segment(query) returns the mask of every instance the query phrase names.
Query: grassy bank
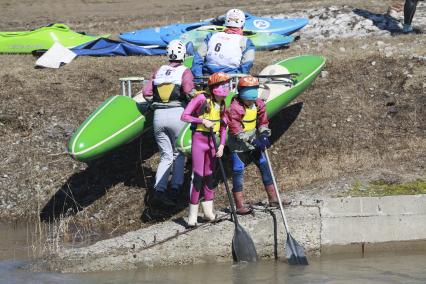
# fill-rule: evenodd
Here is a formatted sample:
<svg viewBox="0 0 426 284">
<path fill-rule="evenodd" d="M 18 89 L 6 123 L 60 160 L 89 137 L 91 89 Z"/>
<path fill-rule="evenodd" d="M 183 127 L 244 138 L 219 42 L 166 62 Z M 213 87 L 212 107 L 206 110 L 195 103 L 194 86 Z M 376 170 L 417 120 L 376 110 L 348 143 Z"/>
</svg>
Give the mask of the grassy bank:
<svg viewBox="0 0 426 284">
<path fill-rule="evenodd" d="M 373 181 L 369 183 L 365 184 L 360 182 L 356 182 L 353 186 L 350 192 L 350 196 L 363 197 L 376 197 L 394 195 L 405 195 L 426 194 L 426 179 L 418 179 L 409 182 L 401 183 L 393 183 L 392 181 L 380 180 Z"/>
</svg>

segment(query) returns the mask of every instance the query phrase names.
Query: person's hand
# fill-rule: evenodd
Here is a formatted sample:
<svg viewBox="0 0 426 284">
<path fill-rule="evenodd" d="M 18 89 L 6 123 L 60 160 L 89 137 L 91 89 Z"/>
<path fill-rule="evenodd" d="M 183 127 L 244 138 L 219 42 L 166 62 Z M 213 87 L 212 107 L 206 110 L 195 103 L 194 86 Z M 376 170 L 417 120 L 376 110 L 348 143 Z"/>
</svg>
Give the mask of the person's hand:
<svg viewBox="0 0 426 284">
<path fill-rule="evenodd" d="M 215 123 L 209 120 L 205 119 L 204 120 L 203 118 L 202 123 L 206 128 L 213 128 L 213 127 Z"/>
<path fill-rule="evenodd" d="M 259 139 L 265 147 L 265 148 L 269 148 L 271 145 L 269 139 L 269 137 L 265 134 L 261 134 L 259 137 Z"/>
<path fill-rule="evenodd" d="M 224 147 L 225 146 L 221 144 L 221 146 L 220 144 L 216 153 L 216 157 L 220 157 L 219 158 L 223 156 Z"/>
<path fill-rule="evenodd" d="M 259 139 L 260 138 L 255 138 L 257 139 L 253 139 L 251 142 L 251 143 L 255 148 L 260 150 L 263 151 L 264 151 L 266 147 L 263 144 Z"/>
<path fill-rule="evenodd" d="M 205 89 L 205 84 L 201 81 L 199 82 L 194 82 L 194 86 L 196 91 L 204 91 Z"/>
<path fill-rule="evenodd" d="M 251 144 L 258 149 L 262 151 L 266 150 L 265 149 L 270 147 L 270 145 L 269 138 L 265 135 L 261 134 L 261 135 L 256 138 L 257 139 L 252 140 Z"/>
<path fill-rule="evenodd" d="M 200 91 L 204 90 L 205 88 L 205 84 L 202 78 L 194 78 L 193 83 L 194 81 L 194 86 L 195 90 Z"/>
</svg>

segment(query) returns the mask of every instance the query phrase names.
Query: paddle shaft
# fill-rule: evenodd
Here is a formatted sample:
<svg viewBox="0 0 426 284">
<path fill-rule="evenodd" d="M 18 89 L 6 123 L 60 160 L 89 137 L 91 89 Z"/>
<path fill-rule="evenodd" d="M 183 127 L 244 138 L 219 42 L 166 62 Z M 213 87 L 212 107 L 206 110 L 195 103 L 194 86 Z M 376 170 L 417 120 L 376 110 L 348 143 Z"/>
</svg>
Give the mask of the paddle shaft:
<svg viewBox="0 0 426 284">
<path fill-rule="evenodd" d="M 289 228 L 287 224 L 287 221 L 282 204 L 280 195 L 278 189 L 275 177 L 273 172 L 272 169 L 268 153 L 267 149 L 264 150 L 268 166 L 270 172 L 272 177 L 275 190 L 277 196 L 280 209 L 281 213 L 283 219 L 287 234 L 290 234 L 290 232 Z"/>
<path fill-rule="evenodd" d="M 258 259 L 258 257 L 253 240 L 250 236 L 242 227 L 239 223 L 236 212 L 235 205 L 230 192 L 228 185 L 224 168 L 221 157 L 217 157 L 219 163 L 222 176 L 231 208 L 233 219 L 235 225 L 234 236 L 232 242 L 232 253 L 235 261 L 240 262 L 238 261 L 256 262 Z M 216 152 L 218 151 L 218 147 L 215 135 L 213 133 L 212 129 L 210 129 L 211 139 L 215 139 L 213 141 Z"/>
<path fill-rule="evenodd" d="M 290 247 L 290 252 L 292 256 L 295 256 L 296 262 L 290 260 L 294 257 L 289 257 L 289 263 L 292 264 L 303 264 L 307 265 L 308 264 L 305 256 L 303 254 L 303 257 L 298 254 L 298 249 L 297 251 L 296 246 L 298 246 L 293 239 L 293 237 L 291 236 L 287 221 L 282 204 L 276 181 L 272 168 L 267 149 L 264 150 L 264 151 L 269 169 L 272 177 L 275 190 L 279 203 L 279 205 L 284 224 L 285 227 L 287 232 L 287 243 Z"/>
<path fill-rule="evenodd" d="M 219 163 L 220 168 L 222 177 L 224 183 L 231 209 L 231 212 L 235 223 L 235 227 L 239 226 L 239 224 L 237 216 L 234 202 L 231 195 L 227 181 L 226 175 L 222 161 L 221 157 L 218 157 L 217 159 Z M 213 139 L 213 141 L 216 152 L 218 151 L 217 141 L 212 129 L 210 129 L 211 139 Z"/>
<path fill-rule="evenodd" d="M 269 75 L 263 74 L 257 74 L 251 75 L 251 76 L 259 78 L 290 78 L 292 77 L 302 75 L 299 73 L 289 73 L 285 74 L 273 74 Z M 249 74 L 244 74 L 240 73 L 242 74 L 227 74 L 231 77 L 237 78 L 242 77 L 249 76 Z M 195 79 L 207 79 L 211 76 L 197 76 L 199 77 L 195 77 Z"/>
<path fill-rule="evenodd" d="M 253 75 L 254 77 L 261 78 L 289 78 L 302 75 L 299 73 L 290 73 L 286 74 L 272 74 L 268 75 L 264 74 Z"/>
</svg>

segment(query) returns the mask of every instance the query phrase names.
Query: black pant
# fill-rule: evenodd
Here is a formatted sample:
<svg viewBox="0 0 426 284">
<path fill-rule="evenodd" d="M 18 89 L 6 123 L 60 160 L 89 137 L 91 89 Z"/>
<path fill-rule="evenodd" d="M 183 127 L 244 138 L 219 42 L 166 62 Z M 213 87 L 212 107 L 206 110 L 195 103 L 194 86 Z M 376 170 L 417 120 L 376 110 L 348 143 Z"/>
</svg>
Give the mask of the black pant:
<svg viewBox="0 0 426 284">
<path fill-rule="evenodd" d="M 411 25 L 413 17 L 415 13 L 418 1 L 419 0 L 407 0 L 405 1 L 404 10 L 404 24 L 407 25 Z"/>
</svg>

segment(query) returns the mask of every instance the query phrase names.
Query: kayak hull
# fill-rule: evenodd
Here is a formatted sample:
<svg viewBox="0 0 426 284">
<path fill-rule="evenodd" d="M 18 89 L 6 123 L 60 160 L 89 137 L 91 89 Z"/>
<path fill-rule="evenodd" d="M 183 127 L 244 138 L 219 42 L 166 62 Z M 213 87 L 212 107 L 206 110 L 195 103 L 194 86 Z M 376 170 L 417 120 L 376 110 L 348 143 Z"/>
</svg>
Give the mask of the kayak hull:
<svg viewBox="0 0 426 284">
<path fill-rule="evenodd" d="M 294 18 L 282 19 L 266 18 L 256 17 L 251 20 L 247 21 L 243 29 L 260 32 L 269 32 L 276 33 L 284 35 L 290 35 L 298 31 L 308 24 L 309 20 L 305 18 Z"/>
<path fill-rule="evenodd" d="M 161 47 L 166 47 L 169 41 L 173 39 L 179 39 L 180 35 L 190 30 L 203 26 L 211 24 L 207 20 L 202 22 L 198 22 L 186 24 L 174 24 L 161 27 L 157 27 L 137 30 L 128 32 L 120 33 L 119 37 L 120 39 L 134 44 L 141 45 L 157 45 Z"/>
<path fill-rule="evenodd" d="M 99 106 L 81 125 L 74 133 L 68 145 L 68 153 L 75 159 L 81 161 L 88 161 L 99 157 L 122 145 L 131 141 L 136 138 L 145 130 L 146 114 L 149 118 L 149 111 L 144 111 L 144 107 L 129 97 L 125 96 L 112 96 Z"/>
<path fill-rule="evenodd" d="M 107 37 L 110 35 L 96 36 L 92 36 L 74 32 L 67 26 L 63 24 L 55 24 L 48 26 L 30 31 L 10 32 L 0 32 L 0 53 L 30 53 L 35 50 L 47 50 L 56 42 L 58 42 L 66 48 L 71 48 L 97 39 L 101 37 Z"/>
<path fill-rule="evenodd" d="M 287 73 L 299 73 L 300 75 L 294 78 L 292 87 L 278 86 L 274 84 L 269 85 L 270 93 L 266 101 L 266 110 L 269 118 L 271 118 L 281 110 L 286 107 L 289 103 L 302 93 L 314 80 L 320 73 L 325 63 L 325 59 L 321 56 L 307 55 L 302 56 L 298 56 L 286 59 L 269 66 L 264 69 L 261 74 L 269 75 Z M 190 128 L 190 124 L 187 124 L 182 130 L 179 135 L 176 143 L 178 149 L 187 155 L 190 155 L 191 151 L 191 138 L 192 132 Z M 230 103 L 232 96 L 228 96 L 226 100 L 227 106 Z"/>
<path fill-rule="evenodd" d="M 249 31 L 245 31 L 245 36 L 251 40 L 255 46 L 256 50 L 268 50 L 280 48 L 289 44 L 294 41 L 294 37 L 290 36 L 285 36 L 280 34 L 272 33 L 259 32 Z M 196 29 L 185 33 L 180 36 L 180 38 L 184 44 L 191 42 L 196 50 L 202 43 L 207 35 L 211 33 L 220 32 L 224 30 L 224 27 L 214 26 L 204 26 Z"/>
<path fill-rule="evenodd" d="M 220 26 L 223 25 L 224 16 L 221 22 L 216 19 L 210 19 L 198 22 L 168 25 L 164 26 L 137 30 L 119 34 L 120 39 L 139 45 L 157 45 L 164 48 L 171 40 L 178 39 L 183 34 L 203 26 L 212 25 L 216 25 Z M 286 36 L 298 31 L 308 24 L 308 19 L 304 18 L 278 19 L 261 17 L 257 17 L 246 12 L 246 22 L 244 29 L 256 32 L 275 33 Z"/>
</svg>

